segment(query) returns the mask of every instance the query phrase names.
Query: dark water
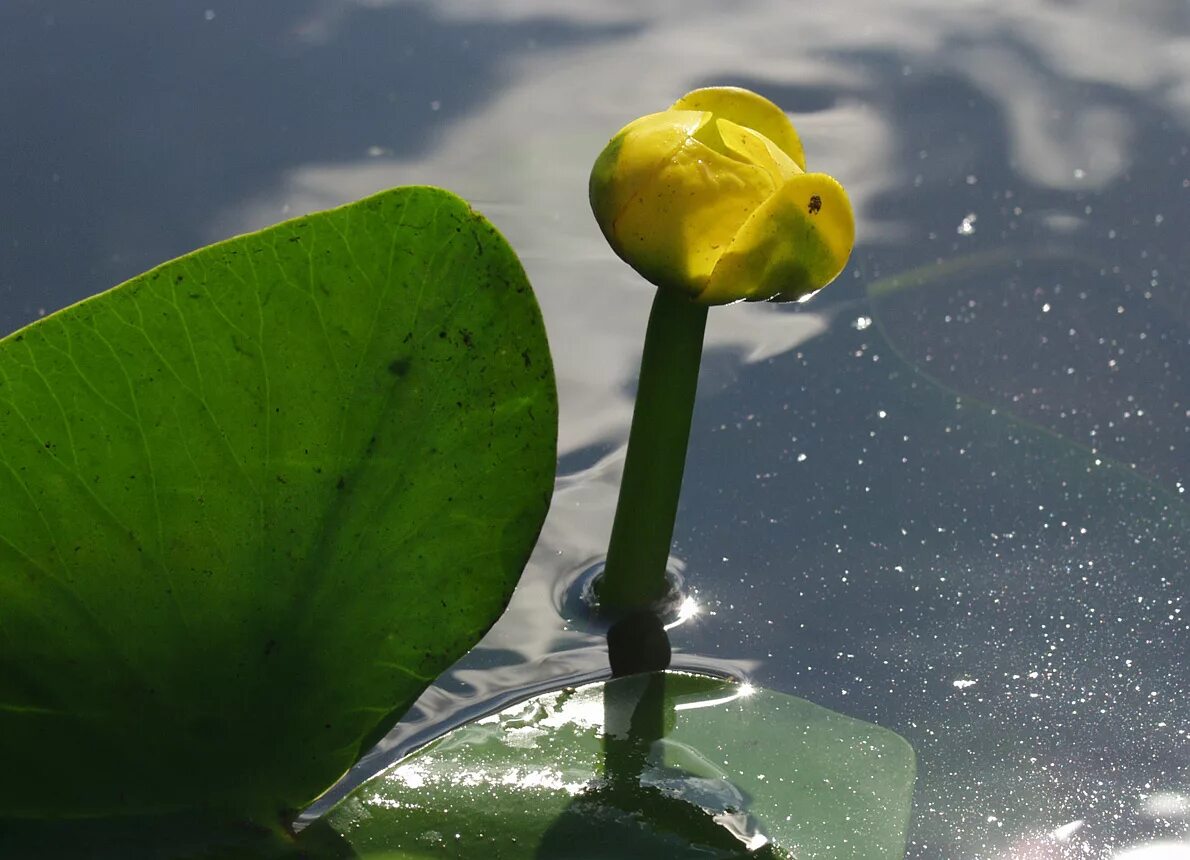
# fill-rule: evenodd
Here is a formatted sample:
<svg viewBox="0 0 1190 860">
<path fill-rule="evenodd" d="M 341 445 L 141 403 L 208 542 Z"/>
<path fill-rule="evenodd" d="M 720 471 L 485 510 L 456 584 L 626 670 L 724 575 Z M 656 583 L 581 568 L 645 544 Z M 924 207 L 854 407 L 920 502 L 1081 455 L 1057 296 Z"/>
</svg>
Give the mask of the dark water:
<svg viewBox="0 0 1190 860">
<path fill-rule="evenodd" d="M 712 316 L 675 551 L 702 612 L 672 633 L 679 662 L 727 670 L 902 733 L 918 750 L 919 776 L 910 857 L 1184 857 L 1190 855 L 1190 714 L 1186 599 L 1190 430 L 1190 249 L 1190 8 L 1183 2 L 998 2 L 685 3 L 516 2 L 314 2 L 90 4 L 12 0 L 0 12 L 0 334 L 218 237 L 402 183 L 442 183 L 476 202 L 520 249 L 545 309 L 562 386 L 562 477 L 542 542 L 506 619 L 389 740 L 390 754 L 458 714 L 600 670 L 601 638 L 555 612 L 565 588 L 605 547 L 649 292 L 606 248 L 585 207 L 586 172 L 603 143 L 624 122 L 708 82 L 748 85 L 783 105 L 801 129 L 811 167 L 833 172 L 849 189 L 859 217 L 857 251 L 840 281 L 805 307 L 718 308 Z"/>
</svg>

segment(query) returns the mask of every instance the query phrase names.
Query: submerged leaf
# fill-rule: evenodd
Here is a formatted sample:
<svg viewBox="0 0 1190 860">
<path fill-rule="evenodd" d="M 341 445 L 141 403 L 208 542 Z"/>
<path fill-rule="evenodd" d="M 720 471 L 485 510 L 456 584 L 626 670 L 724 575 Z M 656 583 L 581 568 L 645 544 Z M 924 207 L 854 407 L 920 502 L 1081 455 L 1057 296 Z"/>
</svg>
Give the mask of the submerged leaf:
<svg viewBox="0 0 1190 860">
<path fill-rule="evenodd" d="M 555 459 L 556 401 L 551 361 L 538 308 L 516 256 L 491 225 L 456 197 L 437 188 L 403 188 L 198 250 L 0 340 L 0 762 L 0 817 L 136 814 L 207 806 L 264 821 L 305 804 L 343 773 L 441 671 L 472 646 L 501 613 L 538 533 L 549 500 Z"/>
<path fill-rule="evenodd" d="M 671 672 L 635 676 L 542 695 L 453 731 L 364 784 L 332 810 L 324 820 L 364 857 L 563 858 L 638 858 L 818 857 L 836 860 L 900 860 L 904 855 L 915 768 L 912 748 L 895 733 L 789 696 L 715 678 Z"/>
</svg>

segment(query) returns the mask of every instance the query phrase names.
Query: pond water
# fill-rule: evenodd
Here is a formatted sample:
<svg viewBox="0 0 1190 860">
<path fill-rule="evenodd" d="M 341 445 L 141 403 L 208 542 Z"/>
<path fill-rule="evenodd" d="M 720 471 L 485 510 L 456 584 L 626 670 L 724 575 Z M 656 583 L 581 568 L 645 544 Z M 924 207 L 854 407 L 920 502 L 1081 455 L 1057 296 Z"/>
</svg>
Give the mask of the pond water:
<svg viewBox="0 0 1190 860">
<path fill-rule="evenodd" d="M 1190 7 L 1182 0 L 1123 4 L 1106 0 L 842 0 L 826 3 L 603 0 L 146 2 L 110 5 L 18 0 L 0 9 L 0 334 L 204 243 L 398 184 L 444 184 L 492 218 L 521 254 L 544 309 L 557 364 L 562 410 L 558 490 L 539 546 L 507 615 L 363 765 L 371 771 L 441 728 L 530 692 L 599 674 L 606 660 L 602 634 L 573 613 L 570 591 L 606 548 L 650 290 L 608 250 L 586 207 L 586 177 L 596 153 L 622 124 L 704 84 L 739 84 L 761 91 L 794 116 L 811 164 L 843 181 L 857 210 L 859 245 L 842 278 L 807 306 L 735 306 L 712 311 L 674 555 L 701 612 L 671 632 L 678 665 L 716 669 L 897 731 L 913 743 L 920 764 L 908 856 L 915 858 L 1190 858 L 1190 621 L 1186 606 L 1190 424 Z"/>
</svg>

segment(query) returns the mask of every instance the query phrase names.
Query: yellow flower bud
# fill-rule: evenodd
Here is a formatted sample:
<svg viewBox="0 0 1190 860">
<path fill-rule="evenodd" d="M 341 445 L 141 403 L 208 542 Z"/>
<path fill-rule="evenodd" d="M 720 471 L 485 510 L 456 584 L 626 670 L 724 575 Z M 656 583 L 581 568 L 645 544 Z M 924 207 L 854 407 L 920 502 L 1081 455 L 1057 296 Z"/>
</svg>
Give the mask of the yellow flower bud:
<svg viewBox="0 0 1190 860">
<path fill-rule="evenodd" d="M 597 222 L 614 251 L 645 278 L 662 288 L 681 291 L 702 304 L 723 304 L 741 300 L 799 300 L 826 285 L 843 270 L 854 244 L 854 218 L 844 188 L 829 175 L 805 172 L 804 154 L 796 131 L 784 113 L 774 104 L 749 90 L 728 87 L 698 89 L 682 97 L 667 110 L 635 120 L 613 137 L 596 161 L 590 179 L 590 200 Z"/>
</svg>

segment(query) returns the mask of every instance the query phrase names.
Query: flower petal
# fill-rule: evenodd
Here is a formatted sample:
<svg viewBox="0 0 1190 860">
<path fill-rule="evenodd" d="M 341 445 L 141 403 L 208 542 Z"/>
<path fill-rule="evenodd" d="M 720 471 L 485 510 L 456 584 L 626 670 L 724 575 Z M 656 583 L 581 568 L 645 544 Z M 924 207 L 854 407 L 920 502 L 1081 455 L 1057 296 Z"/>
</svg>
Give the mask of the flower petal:
<svg viewBox="0 0 1190 860">
<path fill-rule="evenodd" d="M 805 171 L 805 157 L 799 137 L 793 125 L 783 111 L 770 101 L 751 91 L 735 87 L 709 87 L 692 91 L 679 99 L 671 106 L 670 110 L 696 110 L 713 112 L 715 116 L 756 131 L 765 136 L 796 163 L 801 170 Z"/>
<path fill-rule="evenodd" d="M 718 118 L 714 123 L 724 147 L 731 153 L 748 163 L 757 165 L 766 170 L 774 180 L 775 186 L 779 186 L 789 179 L 804 172 L 788 155 L 762 134 L 726 119 Z"/>
<path fill-rule="evenodd" d="M 615 220 L 611 244 L 618 254 L 650 281 L 662 287 L 679 289 L 692 296 L 697 295 L 743 224 L 778 188 L 766 170 L 719 153 L 692 137 L 652 174 Z"/>
<path fill-rule="evenodd" d="M 702 304 L 725 304 L 743 299 L 787 301 L 798 300 L 820 289 L 834 279 L 843 270 L 854 244 L 855 227 L 851 205 L 842 186 L 830 176 L 816 173 L 794 176 L 748 218 L 730 246 L 721 256 L 705 288 L 696 298 Z"/>
<path fill-rule="evenodd" d="M 639 118 L 622 128 L 612 139 L 597 158 L 589 180 L 589 198 L 596 219 L 606 238 L 615 246 L 612 227 L 632 198 L 694 133 L 711 121 L 712 115 L 708 112 L 668 110 Z"/>
</svg>

